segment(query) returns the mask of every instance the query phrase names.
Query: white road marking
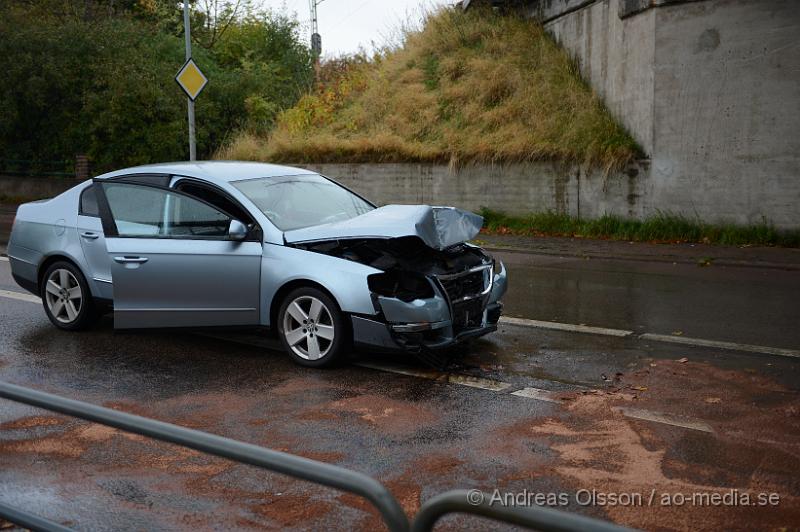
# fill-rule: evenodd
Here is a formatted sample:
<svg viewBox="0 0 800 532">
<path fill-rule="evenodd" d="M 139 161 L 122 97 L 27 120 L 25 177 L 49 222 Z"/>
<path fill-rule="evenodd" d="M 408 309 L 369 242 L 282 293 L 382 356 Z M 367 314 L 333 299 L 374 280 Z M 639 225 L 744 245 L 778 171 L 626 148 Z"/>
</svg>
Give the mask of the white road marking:
<svg viewBox="0 0 800 532">
<path fill-rule="evenodd" d="M 501 392 L 512 386 L 508 383 L 460 375 L 448 374 L 432 370 L 423 370 L 387 362 L 377 362 L 369 361 L 354 364 L 360 367 L 432 380 L 457 384 L 474 387 L 497 392 Z M 613 410 L 621 413 L 627 417 L 710 433 L 714 432 L 710 425 L 701 420 L 689 419 L 662 413 L 624 407 L 614 407 Z M 558 392 L 531 387 L 527 387 L 510 393 L 510 395 L 552 403 L 560 404 L 562 402 L 557 398 Z"/>
<path fill-rule="evenodd" d="M 465 375 L 453 374 L 432 370 L 419 369 L 389 362 L 377 361 L 364 361 L 353 364 L 360 367 L 432 380 L 457 384 L 470 387 L 499 392 L 511 387 L 510 383 Z"/>
<path fill-rule="evenodd" d="M 464 375 L 450 374 L 444 374 L 441 378 L 436 380 L 442 380 L 450 383 L 497 392 L 503 391 L 512 386 L 510 383 L 488 379 Z"/>
<path fill-rule="evenodd" d="M 640 339 L 694 346 L 716 348 L 754 353 L 774 355 L 787 357 L 800 358 L 800 351 L 796 350 L 753 345 L 711 340 L 700 339 L 688 337 L 646 333 L 639 336 Z"/>
<path fill-rule="evenodd" d="M 668 414 L 625 407 L 613 407 L 612 410 L 622 413 L 624 416 L 637 419 L 665 424 L 678 427 L 710 433 L 714 433 L 712 427 L 703 421 L 675 416 Z"/>
<path fill-rule="evenodd" d="M 678 336 L 647 333 L 636 335 L 633 331 L 554 322 L 508 317 L 501 317 L 499 323 L 526 327 L 593 334 L 616 337 L 627 337 L 635 335 L 638 339 L 701 347 L 707 347 L 731 350 L 796 358 L 800 358 L 800 350 L 737 343 Z"/>
<path fill-rule="evenodd" d="M 561 403 L 555 396 L 555 392 L 531 387 L 527 387 L 510 393 L 511 395 L 543 401 L 555 403 Z"/>
<path fill-rule="evenodd" d="M 567 331 L 618 337 L 626 337 L 634 334 L 633 331 L 572 324 L 509 317 L 500 317 L 500 323 L 527 327 Z"/>
<path fill-rule="evenodd" d="M 36 303 L 41 303 L 41 298 L 30 294 L 24 293 L 5 290 L 0 290 L 0 297 L 3 297 L 27 302 Z"/>
</svg>

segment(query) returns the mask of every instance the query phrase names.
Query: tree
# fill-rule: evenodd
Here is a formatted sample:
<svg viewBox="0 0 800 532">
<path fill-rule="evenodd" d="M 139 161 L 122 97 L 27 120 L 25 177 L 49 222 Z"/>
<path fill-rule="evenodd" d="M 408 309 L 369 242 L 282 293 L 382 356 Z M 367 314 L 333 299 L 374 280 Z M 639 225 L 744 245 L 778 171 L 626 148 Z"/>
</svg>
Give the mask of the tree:
<svg viewBox="0 0 800 532">
<path fill-rule="evenodd" d="M 88 153 L 96 170 L 143 163 L 187 158 L 185 97 L 172 79 L 185 59 L 180 3 L 167 0 L 43 0 L 35 2 L 19 1 L 0 4 L 0 69 L 6 78 L 0 86 L 0 152 L 4 158 L 69 161 L 77 153 Z M 197 102 L 198 156 L 209 158 L 229 135 L 240 129 L 266 130 L 271 127 L 277 112 L 293 105 L 312 80 L 311 54 L 299 35 L 297 21 L 285 15 L 252 11 L 231 17 L 223 8 L 224 26 L 198 37 L 214 45 L 195 47 L 194 58 L 211 81 Z"/>
</svg>

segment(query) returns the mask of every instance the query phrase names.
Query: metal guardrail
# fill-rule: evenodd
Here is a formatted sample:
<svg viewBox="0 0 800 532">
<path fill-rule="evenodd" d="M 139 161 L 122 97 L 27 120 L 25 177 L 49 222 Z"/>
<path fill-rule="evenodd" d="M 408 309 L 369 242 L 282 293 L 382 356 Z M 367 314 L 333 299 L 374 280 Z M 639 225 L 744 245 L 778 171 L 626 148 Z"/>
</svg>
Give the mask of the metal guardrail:
<svg viewBox="0 0 800 532">
<path fill-rule="evenodd" d="M 0 381 L 0 397 L 27 404 L 160 440 L 239 462 L 244 463 L 355 494 L 369 500 L 379 511 L 391 532 L 406 532 L 409 528 L 409 522 L 399 503 L 384 486 L 372 478 L 360 473 L 329 464 L 186 428 L 22 387 Z M 41 530 L 64 530 L 45 526 Z"/>
<path fill-rule="evenodd" d="M 71 529 L 54 522 L 15 508 L 0 502 L 0 519 L 5 519 L 12 523 L 26 528 L 34 532 L 73 532 Z"/>
<path fill-rule="evenodd" d="M 411 532 L 424 532 L 431 531 L 439 519 L 448 514 L 461 513 L 478 515 L 486 518 L 532 529 L 551 532 L 623 532 L 632 530 L 614 524 L 587 517 L 540 506 L 511 507 L 491 505 L 491 496 L 479 492 L 464 490 L 453 490 L 433 497 L 423 504 L 411 525 Z M 477 494 L 480 503 L 475 504 L 476 499 L 472 498 Z"/>
<path fill-rule="evenodd" d="M 517 507 L 492 506 L 488 496 L 479 497 L 480 504 L 474 504 L 475 491 L 457 490 L 437 495 L 423 504 L 410 527 L 407 517 L 395 497 L 378 481 L 363 474 L 340 467 L 195 430 L 7 383 L 0 381 L 0 397 L 123 430 L 257 467 L 355 494 L 368 500 L 377 508 L 389 530 L 393 532 L 422 532 L 432 530 L 438 520 L 446 514 L 465 513 L 548 532 L 621 532 L 631 530 L 610 523 L 549 508 L 535 506 Z M 37 532 L 71 532 L 71 529 L 0 502 L 0 517 Z"/>
</svg>

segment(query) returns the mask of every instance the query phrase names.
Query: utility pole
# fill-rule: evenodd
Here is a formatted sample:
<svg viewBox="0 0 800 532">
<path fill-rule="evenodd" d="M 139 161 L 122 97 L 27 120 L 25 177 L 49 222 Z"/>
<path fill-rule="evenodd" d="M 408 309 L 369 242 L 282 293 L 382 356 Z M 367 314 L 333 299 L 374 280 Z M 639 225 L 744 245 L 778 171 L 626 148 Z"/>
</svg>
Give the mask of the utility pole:
<svg viewBox="0 0 800 532">
<path fill-rule="evenodd" d="M 315 67 L 317 67 L 319 63 L 319 59 L 322 51 L 322 44 L 321 35 L 319 34 L 318 23 L 317 6 L 325 0 L 309 0 L 310 4 L 311 18 L 311 46 L 313 57 L 314 57 Z"/>
<path fill-rule="evenodd" d="M 196 161 L 195 119 L 195 106 L 193 98 L 187 97 L 188 107 L 189 148 L 190 156 L 190 161 Z M 190 61 L 192 57 L 191 42 L 191 35 L 189 11 L 189 0 L 183 0 L 183 11 L 185 31 L 185 52 L 186 62 Z"/>
</svg>

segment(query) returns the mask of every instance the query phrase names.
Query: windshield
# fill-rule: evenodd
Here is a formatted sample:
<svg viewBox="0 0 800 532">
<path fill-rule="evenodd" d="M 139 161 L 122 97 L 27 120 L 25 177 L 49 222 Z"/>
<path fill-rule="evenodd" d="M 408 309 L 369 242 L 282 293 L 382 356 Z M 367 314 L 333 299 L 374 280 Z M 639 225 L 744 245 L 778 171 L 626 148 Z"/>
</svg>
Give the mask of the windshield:
<svg viewBox="0 0 800 532">
<path fill-rule="evenodd" d="M 341 186 L 317 174 L 272 177 L 233 182 L 232 184 L 253 202 L 269 219 L 279 229 L 284 231 L 350 219 L 375 209 L 372 205 Z"/>
</svg>

